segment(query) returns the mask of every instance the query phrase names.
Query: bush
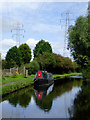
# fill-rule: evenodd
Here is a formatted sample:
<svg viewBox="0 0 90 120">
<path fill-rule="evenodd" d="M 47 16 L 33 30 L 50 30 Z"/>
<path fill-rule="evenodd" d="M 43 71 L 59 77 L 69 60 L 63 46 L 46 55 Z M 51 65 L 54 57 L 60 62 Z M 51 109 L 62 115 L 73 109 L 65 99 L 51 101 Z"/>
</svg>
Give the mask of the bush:
<svg viewBox="0 0 90 120">
<path fill-rule="evenodd" d="M 67 57 L 64 57 L 58 54 L 44 52 L 42 55 L 38 56 L 39 57 L 34 59 L 37 60 L 40 66 L 41 71 L 42 70 L 45 70 L 49 72 L 55 73 L 56 74 L 67 73 L 71 71 L 72 72 L 73 71 L 73 67 L 71 59 Z"/>
<path fill-rule="evenodd" d="M 86 67 L 83 71 L 83 76 L 84 80 L 90 81 L 90 60 L 88 60 L 88 62 L 87 69 Z"/>
<path fill-rule="evenodd" d="M 17 78 L 17 74 L 14 74 L 10 77 L 14 78 Z"/>
<path fill-rule="evenodd" d="M 6 80 L 4 75 L 2 75 L 2 80 Z"/>
<path fill-rule="evenodd" d="M 5 77 L 10 77 L 10 75 L 5 75 Z"/>
<path fill-rule="evenodd" d="M 25 65 L 25 67 L 28 71 L 28 73 L 29 75 L 34 74 L 39 70 L 40 70 L 40 67 L 37 61 L 35 60 L 32 61 L 32 62 Z"/>
</svg>

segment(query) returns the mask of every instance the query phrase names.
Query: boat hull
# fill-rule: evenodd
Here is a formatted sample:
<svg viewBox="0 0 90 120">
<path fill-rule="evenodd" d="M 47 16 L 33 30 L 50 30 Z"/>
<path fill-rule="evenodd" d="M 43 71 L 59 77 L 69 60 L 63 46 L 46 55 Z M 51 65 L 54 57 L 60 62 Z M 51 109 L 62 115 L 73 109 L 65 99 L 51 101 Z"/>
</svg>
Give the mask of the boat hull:
<svg viewBox="0 0 90 120">
<path fill-rule="evenodd" d="M 54 83 L 54 79 L 50 80 L 46 79 L 35 79 L 34 82 L 35 85 L 41 86 L 45 85 L 49 85 L 53 83 Z"/>
</svg>

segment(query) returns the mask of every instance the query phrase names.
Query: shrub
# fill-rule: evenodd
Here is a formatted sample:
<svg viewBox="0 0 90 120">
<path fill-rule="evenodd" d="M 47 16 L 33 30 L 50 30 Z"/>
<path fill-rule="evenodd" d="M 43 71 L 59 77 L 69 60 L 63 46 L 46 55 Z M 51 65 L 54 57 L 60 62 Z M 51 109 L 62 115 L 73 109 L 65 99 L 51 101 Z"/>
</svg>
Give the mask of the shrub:
<svg viewBox="0 0 90 120">
<path fill-rule="evenodd" d="M 90 60 L 88 60 L 88 64 L 86 68 L 84 68 L 82 73 L 84 74 L 82 74 L 83 76 L 84 81 L 87 81 L 85 80 L 90 81 Z"/>
<path fill-rule="evenodd" d="M 4 75 L 2 75 L 2 80 L 6 80 Z"/>
<path fill-rule="evenodd" d="M 10 77 L 10 75 L 5 75 L 5 77 Z"/>
<path fill-rule="evenodd" d="M 10 77 L 14 78 L 17 78 L 17 74 L 14 74 Z"/>
<path fill-rule="evenodd" d="M 32 62 L 25 65 L 25 66 L 28 71 L 29 76 L 31 74 L 35 74 L 39 69 L 40 71 L 40 67 L 37 61 L 35 60 L 32 61 Z"/>
</svg>

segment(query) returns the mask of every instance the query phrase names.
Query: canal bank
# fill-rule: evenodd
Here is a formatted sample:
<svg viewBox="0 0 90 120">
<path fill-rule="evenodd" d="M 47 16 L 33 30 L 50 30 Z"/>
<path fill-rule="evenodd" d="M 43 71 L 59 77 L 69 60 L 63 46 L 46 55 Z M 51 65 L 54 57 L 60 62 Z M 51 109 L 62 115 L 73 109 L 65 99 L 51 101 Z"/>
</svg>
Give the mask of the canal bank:
<svg viewBox="0 0 90 120">
<path fill-rule="evenodd" d="M 28 76 L 28 78 L 21 77 L 20 79 L 20 76 L 15 78 L 11 78 L 10 76 L 6 77 L 3 79 L 1 80 L 3 80 L 2 83 L 2 87 L 0 87 L 0 95 L 3 96 L 4 96 L 11 93 L 24 88 L 30 86 L 28 85 L 33 85 L 33 83 L 34 75 L 30 75 L 32 76 Z M 72 73 L 68 74 L 58 75 L 53 75 L 55 81 L 58 80 L 62 82 L 66 82 L 65 79 L 66 81 L 68 77 L 73 76 L 80 76 L 83 74 L 81 73 Z M 12 82 L 13 81 L 15 82 Z"/>
</svg>

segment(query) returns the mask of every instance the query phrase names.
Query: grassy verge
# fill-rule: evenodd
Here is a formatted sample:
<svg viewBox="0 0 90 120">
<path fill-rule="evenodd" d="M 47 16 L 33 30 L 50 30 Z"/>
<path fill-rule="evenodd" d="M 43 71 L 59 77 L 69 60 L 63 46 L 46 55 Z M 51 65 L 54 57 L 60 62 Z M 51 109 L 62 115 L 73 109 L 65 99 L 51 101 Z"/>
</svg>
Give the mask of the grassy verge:
<svg viewBox="0 0 90 120">
<path fill-rule="evenodd" d="M 23 74 L 16 74 L 18 75 L 14 75 L 8 76 L 10 75 L 2 76 L 2 85 L 8 83 L 13 82 L 17 82 L 25 80 L 34 79 L 35 75 L 31 75 L 27 77 L 29 78 L 25 78 L 25 75 Z M 1 83 L 0 82 L 0 84 L 1 84 Z"/>
<path fill-rule="evenodd" d="M 57 76 L 58 77 L 61 79 L 71 76 L 82 76 L 82 73 L 70 73 L 68 74 L 61 74 L 63 75 L 55 74 L 53 76 L 56 81 Z"/>
<path fill-rule="evenodd" d="M 0 89 L 0 96 L 1 94 L 4 95 L 10 93 L 25 87 L 32 84 L 33 83 L 33 79 L 31 79 L 27 78 L 30 80 L 20 81 L 16 82 L 13 84 L 7 85 L 2 87 L 2 92 Z"/>
</svg>

